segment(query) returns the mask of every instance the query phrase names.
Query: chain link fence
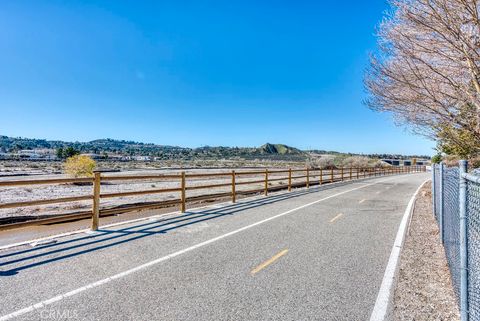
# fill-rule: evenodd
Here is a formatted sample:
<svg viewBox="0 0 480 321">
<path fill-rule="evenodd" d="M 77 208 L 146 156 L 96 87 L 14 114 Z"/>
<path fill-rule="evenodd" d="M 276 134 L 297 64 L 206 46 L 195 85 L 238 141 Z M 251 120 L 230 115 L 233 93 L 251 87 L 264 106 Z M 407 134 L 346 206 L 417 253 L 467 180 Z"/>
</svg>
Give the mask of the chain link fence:
<svg viewBox="0 0 480 321">
<path fill-rule="evenodd" d="M 432 183 L 434 214 L 439 226 L 440 234 L 445 250 L 455 292 L 459 301 L 462 321 L 480 321 L 480 173 L 476 172 L 468 174 L 466 170 L 467 163 L 462 161 L 459 167 L 447 167 L 442 164 L 432 166 Z"/>
<path fill-rule="evenodd" d="M 468 275 L 468 295 L 470 320 L 480 320 L 480 183 L 473 181 L 467 179 L 467 195 L 466 200 L 467 205 L 466 209 L 467 219 L 467 231 Z"/>
</svg>

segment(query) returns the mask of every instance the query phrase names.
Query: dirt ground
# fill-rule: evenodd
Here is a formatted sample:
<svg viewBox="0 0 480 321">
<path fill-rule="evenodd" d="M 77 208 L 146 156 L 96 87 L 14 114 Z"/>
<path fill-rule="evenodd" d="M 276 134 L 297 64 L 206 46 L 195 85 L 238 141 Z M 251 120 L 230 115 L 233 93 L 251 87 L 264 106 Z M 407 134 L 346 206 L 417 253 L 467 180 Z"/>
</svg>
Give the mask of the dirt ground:
<svg viewBox="0 0 480 321">
<path fill-rule="evenodd" d="M 0 188 L 0 203 L 25 202 L 29 201 L 88 195 L 92 195 L 92 184 L 79 185 L 69 184 L 54 184 L 52 185 L 35 185 L 4 187 Z M 48 215 L 69 214 L 81 211 L 90 210 L 92 201 L 82 201 L 56 204 L 0 209 L 0 222 L 13 218 L 40 217 Z M 154 180 L 156 179 L 147 180 L 109 181 L 101 184 L 101 193 L 117 193 L 160 189 L 179 188 L 181 179 Z M 166 192 L 168 193 L 126 196 L 102 199 L 101 204 L 102 208 L 114 207 L 123 205 L 174 200 L 180 197 L 180 192 Z M 253 175 L 242 175 L 237 178 L 237 193 L 263 188 L 263 182 L 264 174 L 257 174 Z M 222 184 L 231 184 L 231 176 L 187 178 L 187 188 L 201 185 Z M 178 175 L 180 170 L 160 170 L 126 171 L 119 173 L 108 173 L 103 176 L 127 175 L 150 175 L 169 174 Z M 187 197 L 226 192 L 230 191 L 231 187 L 225 186 L 206 189 L 195 189 L 187 191 Z M 63 178 L 67 176 L 60 174 L 52 174 L 48 175 L 32 175 L 20 177 L 0 177 L 0 181 L 34 179 L 50 179 Z M 288 173 L 271 173 L 268 178 L 273 180 L 268 186 L 273 187 L 287 184 Z M 231 169 L 188 169 L 186 174 L 221 172 L 231 173 Z M 311 180 L 318 180 L 318 173 L 311 173 Z M 248 171 L 248 168 L 236 168 L 236 172 Z M 306 179 L 293 179 L 291 183 L 298 183 Z M 297 176 L 306 175 L 302 171 L 293 174 Z M 241 184 L 249 181 L 258 181 L 254 184 Z M 283 180 L 274 180 L 279 178 Z"/>
<path fill-rule="evenodd" d="M 455 296 L 444 250 L 439 237 L 439 230 L 433 215 L 431 189 L 431 184 L 427 183 L 422 189 L 416 201 L 411 223 L 402 253 L 396 288 L 394 294 L 393 320 L 414 320 L 418 321 L 427 320 L 460 320 L 457 301 Z"/>
</svg>

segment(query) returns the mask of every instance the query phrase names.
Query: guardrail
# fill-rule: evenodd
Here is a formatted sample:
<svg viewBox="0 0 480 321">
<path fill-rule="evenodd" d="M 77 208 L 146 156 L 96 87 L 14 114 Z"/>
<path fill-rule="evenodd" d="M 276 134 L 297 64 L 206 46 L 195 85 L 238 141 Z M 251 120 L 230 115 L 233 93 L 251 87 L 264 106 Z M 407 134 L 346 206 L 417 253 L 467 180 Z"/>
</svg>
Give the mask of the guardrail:
<svg viewBox="0 0 480 321">
<path fill-rule="evenodd" d="M 192 173 L 182 172 L 178 174 L 140 175 L 107 175 L 95 171 L 93 178 L 70 178 L 35 180 L 0 181 L 0 187 L 39 185 L 78 184 L 92 184 L 93 188 L 92 194 L 48 199 L 6 203 L 0 203 L 0 209 L 9 209 L 13 208 L 84 201 L 92 200 L 92 210 L 73 214 L 55 216 L 50 218 L 34 219 L 27 221 L 0 225 L 0 230 L 29 226 L 64 222 L 91 218 L 91 229 L 97 231 L 100 217 L 132 211 L 178 205 L 181 212 L 185 212 L 187 202 L 230 197 L 232 202 L 236 203 L 237 195 L 245 195 L 257 193 L 262 193 L 266 196 L 271 191 L 304 187 L 308 188 L 313 185 L 321 185 L 341 181 L 388 175 L 426 171 L 426 166 L 410 166 L 404 167 L 319 169 L 313 168 L 280 170 L 276 169 L 270 170 L 237 171 L 212 173 Z M 101 193 L 101 183 L 116 181 L 149 181 L 147 180 L 174 181 L 178 183 L 178 187 L 110 193 Z M 171 200 L 138 205 L 134 205 L 118 208 L 101 208 L 101 199 L 151 194 L 172 193 L 179 193 L 179 198 Z M 187 197 L 187 191 L 228 187 L 228 191 L 220 193 L 209 194 Z M 188 185 L 189 179 L 201 179 L 223 178 L 227 181 L 221 183 L 204 185 Z M 262 189 L 246 190 L 237 190 L 238 186 L 263 184 Z M 270 186 L 270 182 L 286 182 L 286 185 Z"/>
</svg>

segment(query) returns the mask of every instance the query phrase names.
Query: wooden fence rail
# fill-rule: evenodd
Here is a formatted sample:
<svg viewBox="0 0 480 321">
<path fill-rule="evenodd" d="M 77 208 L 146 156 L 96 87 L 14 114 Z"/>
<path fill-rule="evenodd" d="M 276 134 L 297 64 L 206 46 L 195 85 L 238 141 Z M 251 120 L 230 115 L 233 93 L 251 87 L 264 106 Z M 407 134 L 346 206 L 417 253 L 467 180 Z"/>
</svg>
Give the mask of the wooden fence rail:
<svg viewBox="0 0 480 321">
<path fill-rule="evenodd" d="M 28 221 L 0 225 L 0 230 L 16 228 L 27 226 L 63 222 L 79 219 L 92 218 L 91 229 L 97 231 L 100 217 L 130 211 L 169 206 L 178 204 L 182 213 L 186 211 L 186 202 L 195 201 L 229 196 L 234 204 L 238 195 L 245 195 L 253 193 L 263 193 L 266 197 L 270 191 L 285 189 L 290 191 L 295 187 L 304 187 L 309 188 L 313 185 L 320 185 L 342 181 L 359 179 L 378 176 L 419 172 L 427 171 L 425 166 L 409 166 L 407 167 L 361 168 L 318 169 L 314 168 L 279 170 L 274 170 L 237 171 L 213 173 L 189 173 L 183 172 L 173 175 L 104 175 L 96 171 L 93 178 L 75 178 L 32 180 L 0 181 L 0 187 L 13 187 L 34 185 L 71 184 L 92 184 L 93 190 L 91 195 L 86 195 L 60 198 L 4 203 L 0 203 L 0 209 L 5 209 L 90 200 L 92 201 L 92 210 L 79 213 L 56 216 L 51 218 L 35 219 Z M 110 193 L 101 193 L 101 182 L 118 181 L 133 181 L 155 180 L 177 181 L 180 186 L 173 188 L 168 188 Z M 154 202 L 143 205 L 138 205 L 116 208 L 101 208 L 101 199 L 152 194 L 159 194 L 161 193 L 179 193 L 179 198 L 174 200 Z M 229 187 L 229 191 L 220 193 L 200 195 L 187 198 L 187 191 L 218 188 Z M 204 185 L 188 185 L 188 179 L 198 179 L 201 178 L 224 178 L 226 182 Z M 258 188 L 254 190 L 237 190 L 237 186 L 262 184 L 264 188 Z M 287 183 L 271 187 L 271 182 L 283 182 Z M 304 174 L 294 176 L 298 173 Z"/>
</svg>

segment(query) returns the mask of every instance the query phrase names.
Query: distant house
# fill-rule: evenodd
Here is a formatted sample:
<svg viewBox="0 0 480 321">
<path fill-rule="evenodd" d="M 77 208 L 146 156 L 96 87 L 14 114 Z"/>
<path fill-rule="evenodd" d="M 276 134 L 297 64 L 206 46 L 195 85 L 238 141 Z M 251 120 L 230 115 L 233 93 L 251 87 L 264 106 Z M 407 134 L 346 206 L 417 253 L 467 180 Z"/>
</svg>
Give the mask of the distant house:
<svg viewBox="0 0 480 321">
<path fill-rule="evenodd" d="M 83 153 L 80 155 L 91 157 L 89 158 L 96 159 L 100 159 L 105 158 L 102 155 L 94 153 Z"/>
<path fill-rule="evenodd" d="M 138 161 L 151 161 L 152 159 L 152 157 L 148 156 L 135 156 L 134 159 Z"/>
<path fill-rule="evenodd" d="M 107 154 L 107 158 L 110 160 L 124 160 L 125 158 L 124 156 L 115 154 Z"/>
<path fill-rule="evenodd" d="M 43 156 L 42 155 L 38 153 L 34 150 L 19 150 L 16 155 L 20 157 L 20 158 L 24 158 L 39 159 Z"/>
<path fill-rule="evenodd" d="M 2 158 L 7 159 L 18 159 L 39 160 L 37 161 L 44 160 L 53 160 L 57 159 L 56 155 L 54 150 L 50 149 L 33 149 L 29 150 L 21 150 L 15 153 L 5 154 L 4 153 Z"/>
</svg>

